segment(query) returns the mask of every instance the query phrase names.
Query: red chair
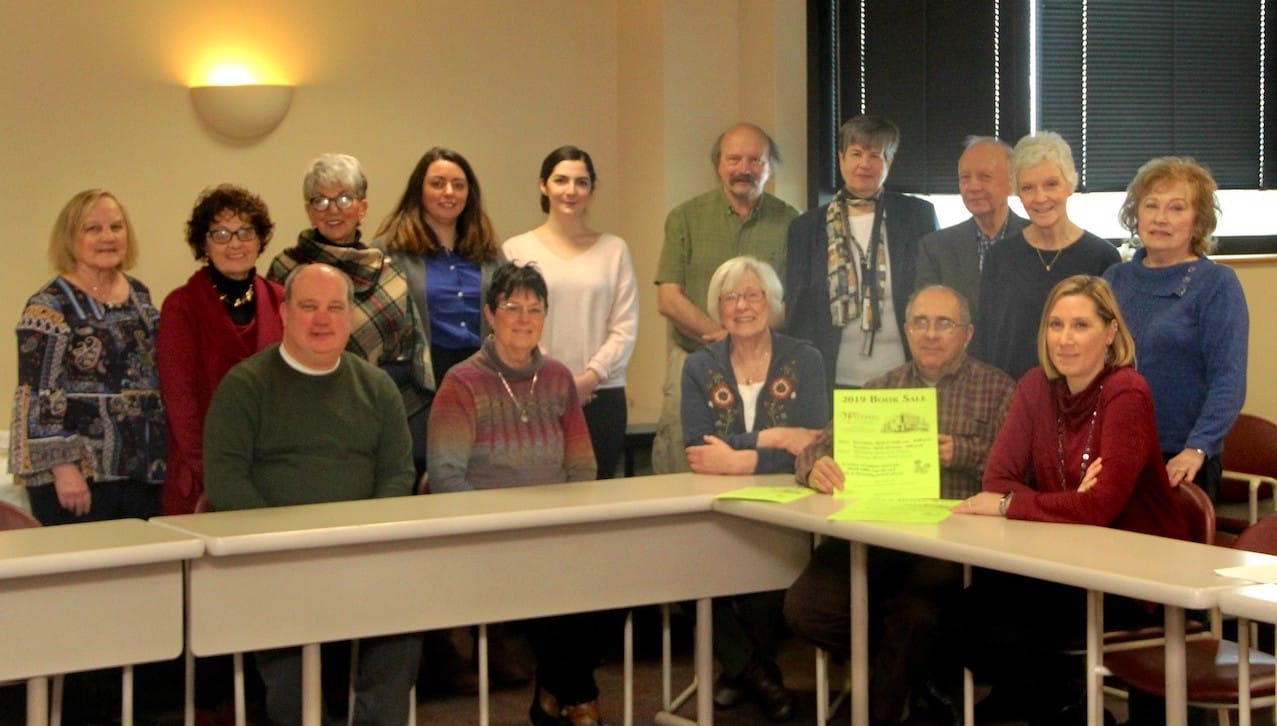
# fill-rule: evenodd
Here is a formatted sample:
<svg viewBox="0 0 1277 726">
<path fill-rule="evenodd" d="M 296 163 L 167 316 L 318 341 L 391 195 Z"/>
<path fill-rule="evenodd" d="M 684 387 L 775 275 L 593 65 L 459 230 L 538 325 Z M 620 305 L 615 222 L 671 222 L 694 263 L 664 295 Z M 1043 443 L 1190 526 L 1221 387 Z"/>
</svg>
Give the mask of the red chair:
<svg viewBox="0 0 1277 726">
<path fill-rule="evenodd" d="M 1224 470 L 1219 495 L 1220 502 L 1236 502 L 1247 501 L 1249 505 L 1249 517 L 1245 525 L 1230 521 L 1226 527 L 1238 531 L 1258 521 L 1258 500 L 1262 497 L 1271 499 L 1277 484 L 1277 424 L 1257 416 L 1241 413 L 1225 440 L 1222 461 Z"/>
<path fill-rule="evenodd" d="M 1227 712 L 1239 707 L 1238 666 L 1235 658 L 1218 659 L 1221 650 L 1237 652 L 1238 645 L 1215 636 L 1192 641 L 1187 644 L 1186 657 L 1187 696 L 1190 705 L 1221 710 L 1221 723 L 1228 723 Z M 1105 664 L 1110 672 L 1134 688 L 1158 696 L 1165 696 L 1165 666 L 1163 646 L 1151 646 L 1105 654 Z M 1250 693 L 1252 706 L 1272 705 L 1277 700 L 1273 693 L 1275 669 L 1271 657 L 1253 650 L 1250 658 L 1251 682 Z M 1234 544 L 1235 548 L 1277 555 L 1277 516 L 1269 516 L 1244 530 Z"/>
<path fill-rule="evenodd" d="M 7 502 L 0 502 L 0 530 L 8 530 L 38 527 L 42 524 L 29 513 L 15 505 Z"/>
</svg>

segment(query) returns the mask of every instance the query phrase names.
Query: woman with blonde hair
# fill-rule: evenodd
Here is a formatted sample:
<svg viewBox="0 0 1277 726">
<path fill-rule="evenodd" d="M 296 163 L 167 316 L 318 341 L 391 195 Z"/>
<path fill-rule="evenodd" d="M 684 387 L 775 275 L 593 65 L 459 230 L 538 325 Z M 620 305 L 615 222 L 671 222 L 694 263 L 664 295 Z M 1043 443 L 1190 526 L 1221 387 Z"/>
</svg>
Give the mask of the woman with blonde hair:
<svg viewBox="0 0 1277 726">
<path fill-rule="evenodd" d="M 1189 538 L 1189 525 L 1168 480 L 1159 445 L 1152 396 L 1143 377 L 1132 368 L 1136 347 L 1111 289 L 1101 278 L 1078 274 L 1061 281 L 1048 293 L 1036 345 L 1040 364 L 1022 377 L 984 468 L 983 491 L 954 506 L 953 512 L 1049 522 L 1088 524 L 1181 539 Z M 964 663 L 979 679 L 995 687 L 981 721 L 1027 720 L 1065 723 L 1082 714 L 1081 666 L 1060 653 L 1084 634 L 1085 595 L 1083 590 L 1030 578 L 980 570 L 964 594 L 959 624 Z M 1135 601 L 1106 597 L 1105 623 L 1131 625 L 1151 620 L 1151 614 Z"/>
<path fill-rule="evenodd" d="M 62 209 L 51 233 L 48 254 L 58 274 L 29 299 L 17 324 L 18 386 L 12 411 L 10 466 L 17 483 L 25 485 L 34 515 L 45 525 L 123 518 L 147 518 L 160 513 L 160 489 L 165 477 L 165 419 L 155 355 L 155 336 L 159 315 L 144 284 L 125 273 L 137 263 L 137 240 L 123 204 L 109 191 L 92 189 L 75 194 Z"/>
</svg>

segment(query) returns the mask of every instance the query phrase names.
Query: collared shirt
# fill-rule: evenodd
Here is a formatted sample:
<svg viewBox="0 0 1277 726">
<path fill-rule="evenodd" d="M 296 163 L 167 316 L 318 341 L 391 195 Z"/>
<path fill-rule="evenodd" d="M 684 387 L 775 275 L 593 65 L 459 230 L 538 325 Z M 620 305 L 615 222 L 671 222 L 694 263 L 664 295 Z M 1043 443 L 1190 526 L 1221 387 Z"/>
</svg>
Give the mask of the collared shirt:
<svg viewBox="0 0 1277 726">
<path fill-rule="evenodd" d="M 977 221 L 975 226 L 979 252 L 978 263 L 980 271 L 983 271 L 983 265 L 987 253 L 993 246 L 1004 238 L 1008 228 L 1008 223 L 1011 217 L 1009 210 L 1007 216 L 999 231 L 995 235 L 991 236 L 985 234 Z"/>
<path fill-rule="evenodd" d="M 750 255 L 770 264 L 782 281 L 785 277 L 786 243 L 789 223 L 799 212 L 787 203 L 767 193 L 762 195 L 748 218 L 742 218 L 735 213 L 720 186 L 694 198 L 673 209 L 666 218 L 664 241 L 655 282 L 682 284 L 684 293 L 697 307 L 706 312 L 709 281 L 720 264 L 735 256 Z M 688 352 L 698 350 L 704 343 L 683 334 L 671 325 L 671 334 L 675 343 Z"/>
<path fill-rule="evenodd" d="M 936 384 L 939 432 L 954 437 L 954 457 L 949 466 L 942 467 L 940 477 L 942 498 L 962 499 L 980 491 L 985 461 L 1008 409 L 1015 387 L 1014 381 L 1003 372 L 967 355 L 956 370 L 945 376 Z M 796 458 L 797 481 L 805 483 L 815 461 L 823 456 L 832 455 L 833 436 L 832 423 Z M 928 388 L 913 362 L 908 362 L 867 383 L 865 388 Z"/>
</svg>

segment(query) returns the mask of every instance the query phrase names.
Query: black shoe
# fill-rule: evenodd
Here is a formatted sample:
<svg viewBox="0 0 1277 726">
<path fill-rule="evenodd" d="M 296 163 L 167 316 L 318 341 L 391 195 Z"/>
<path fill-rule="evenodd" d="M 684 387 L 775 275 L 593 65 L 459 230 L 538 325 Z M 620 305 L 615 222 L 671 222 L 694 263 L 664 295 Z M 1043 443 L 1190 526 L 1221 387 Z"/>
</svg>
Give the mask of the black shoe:
<svg viewBox="0 0 1277 726">
<path fill-rule="evenodd" d="M 767 718 L 774 722 L 787 721 L 793 717 L 795 696 L 785 688 L 780 671 L 774 663 L 764 663 L 754 662 L 741 674 L 741 680 Z"/>
<path fill-rule="evenodd" d="M 561 726 L 562 722 L 559 706 L 556 699 L 546 691 L 535 687 L 532 702 L 529 709 L 529 721 L 531 726 Z"/>
<path fill-rule="evenodd" d="M 716 709 L 732 709 L 744 700 L 746 694 L 744 684 L 739 677 L 732 677 L 721 673 L 715 681 L 713 689 L 713 701 Z"/>
<path fill-rule="evenodd" d="M 961 702 L 956 700 L 949 694 L 932 681 L 926 680 L 916 688 L 915 694 L 922 705 L 922 709 L 925 713 L 921 714 L 919 719 L 926 722 L 940 724 L 944 726 L 961 726 L 964 721 L 964 716 Z"/>
</svg>

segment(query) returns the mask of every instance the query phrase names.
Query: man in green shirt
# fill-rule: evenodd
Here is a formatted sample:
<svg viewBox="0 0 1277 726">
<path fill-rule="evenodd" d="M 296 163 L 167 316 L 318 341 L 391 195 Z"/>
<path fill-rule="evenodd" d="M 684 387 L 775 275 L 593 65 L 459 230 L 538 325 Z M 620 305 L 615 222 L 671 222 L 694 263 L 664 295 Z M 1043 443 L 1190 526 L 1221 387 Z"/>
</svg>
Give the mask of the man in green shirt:
<svg viewBox="0 0 1277 726">
<path fill-rule="evenodd" d="M 345 273 L 327 265 L 314 264 L 297 267 L 287 278 L 281 312 L 284 340 L 231 368 L 214 394 L 206 420 L 204 450 L 207 497 L 215 509 L 227 510 L 410 495 L 415 478 L 409 434 L 401 396 L 389 375 L 365 360 L 345 351 L 352 321 L 353 287 Z M 410 688 L 415 682 L 421 644 L 419 633 L 362 639 L 356 682 L 355 724 L 401 724 L 407 721 Z M 301 649 L 294 647 L 257 652 L 257 664 L 267 688 L 267 712 L 274 723 L 288 726 L 301 723 Z"/>
<path fill-rule="evenodd" d="M 775 166 L 780 163 L 780 152 L 769 135 L 755 124 L 739 123 L 722 132 L 711 148 L 710 157 L 721 184 L 717 187 L 678 206 L 667 215 L 665 237 L 656 277 L 659 311 L 669 322 L 670 342 L 662 408 L 651 455 L 655 473 L 687 471 L 679 413 L 683 363 L 687 354 L 723 337 L 727 332 L 709 317 L 706 297 L 711 276 L 724 261 L 745 254 L 769 263 L 783 280 L 787 229 L 798 210 L 763 190 Z"/>
</svg>

